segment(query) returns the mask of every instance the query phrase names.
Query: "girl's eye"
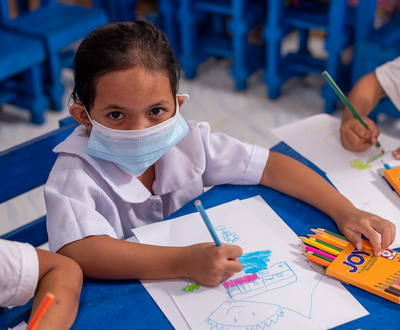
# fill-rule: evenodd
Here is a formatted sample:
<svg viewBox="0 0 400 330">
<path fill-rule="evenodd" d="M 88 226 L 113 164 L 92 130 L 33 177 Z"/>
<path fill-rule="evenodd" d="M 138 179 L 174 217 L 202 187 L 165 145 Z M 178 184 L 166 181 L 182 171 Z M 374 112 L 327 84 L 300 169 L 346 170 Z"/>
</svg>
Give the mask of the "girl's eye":
<svg viewBox="0 0 400 330">
<path fill-rule="evenodd" d="M 119 119 L 123 118 L 123 116 L 121 112 L 115 111 L 109 114 L 109 116 L 110 118 L 115 119 Z"/>
<path fill-rule="evenodd" d="M 150 113 L 150 114 L 154 116 L 159 116 L 163 114 L 166 111 L 160 108 L 155 108 L 151 110 Z"/>
</svg>

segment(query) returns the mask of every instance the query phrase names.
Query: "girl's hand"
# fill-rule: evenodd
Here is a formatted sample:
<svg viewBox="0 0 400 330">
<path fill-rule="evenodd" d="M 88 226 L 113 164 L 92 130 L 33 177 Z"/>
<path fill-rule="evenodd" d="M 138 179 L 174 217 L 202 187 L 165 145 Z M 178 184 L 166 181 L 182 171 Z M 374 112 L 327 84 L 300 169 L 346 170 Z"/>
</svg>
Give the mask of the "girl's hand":
<svg viewBox="0 0 400 330">
<path fill-rule="evenodd" d="M 210 286 L 214 286 L 219 284 L 242 270 L 242 265 L 238 260 L 243 252 L 241 247 L 234 245 L 227 245 L 217 246 L 213 243 L 202 243 L 193 245 L 184 248 L 182 264 L 184 276 L 192 279 L 204 285 Z"/>
<path fill-rule="evenodd" d="M 359 250 L 363 250 L 363 244 L 361 236 L 362 235 L 369 239 L 373 247 L 375 256 L 379 256 L 382 250 L 386 249 L 394 240 L 396 231 L 396 227 L 393 223 L 378 216 L 358 209 L 356 209 L 352 212 L 346 214 L 348 214 L 345 219 L 342 219 L 337 222 L 339 229 L 350 242 Z M 378 232 L 382 236 L 379 238 Z"/>
</svg>

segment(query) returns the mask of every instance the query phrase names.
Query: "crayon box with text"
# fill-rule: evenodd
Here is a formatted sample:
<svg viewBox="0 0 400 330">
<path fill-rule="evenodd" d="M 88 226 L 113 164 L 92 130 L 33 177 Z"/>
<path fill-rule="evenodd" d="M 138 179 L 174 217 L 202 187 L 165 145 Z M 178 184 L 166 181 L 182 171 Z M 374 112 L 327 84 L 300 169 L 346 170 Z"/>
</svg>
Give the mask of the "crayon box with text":
<svg viewBox="0 0 400 330">
<path fill-rule="evenodd" d="M 364 240 L 364 247 L 362 251 L 358 251 L 350 242 L 331 263 L 326 269 L 326 274 L 339 280 L 345 283 L 351 284 L 365 290 L 389 300 L 400 305 L 400 253 L 390 249 L 385 249 L 379 257 L 376 257 L 373 252 L 372 246 L 369 241 Z"/>
</svg>

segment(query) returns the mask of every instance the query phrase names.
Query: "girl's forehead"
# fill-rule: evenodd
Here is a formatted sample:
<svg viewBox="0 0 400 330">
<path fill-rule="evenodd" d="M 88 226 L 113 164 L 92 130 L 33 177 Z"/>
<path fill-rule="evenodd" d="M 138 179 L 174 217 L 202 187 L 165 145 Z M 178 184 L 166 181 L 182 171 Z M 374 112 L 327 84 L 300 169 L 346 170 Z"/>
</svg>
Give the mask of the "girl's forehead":
<svg viewBox="0 0 400 330">
<path fill-rule="evenodd" d="M 99 78 L 96 88 L 96 95 L 94 105 L 101 108 L 106 107 L 111 104 L 117 105 L 123 108 L 130 108 L 145 107 L 151 104 L 155 104 L 162 100 L 166 103 L 174 104 L 175 100 L 172 94 L 168 77 L 161 74 L 152 73 L 140 68 L 127 69 L 129 70 L 111 72 L 106 74 Z"/>
<path fill-rule="evenodd" d="M 117 97 L 133 97 L 148 98 L 154 95 L 172 95 L 169 79 L 166 75 L 153 73 L 141 68 L 132 68 L 127 70 L 111 72 L 106 74 L 99 78 L 96 88 L 96 92 L 97 96 L 104 94 Z"/>
</svg>

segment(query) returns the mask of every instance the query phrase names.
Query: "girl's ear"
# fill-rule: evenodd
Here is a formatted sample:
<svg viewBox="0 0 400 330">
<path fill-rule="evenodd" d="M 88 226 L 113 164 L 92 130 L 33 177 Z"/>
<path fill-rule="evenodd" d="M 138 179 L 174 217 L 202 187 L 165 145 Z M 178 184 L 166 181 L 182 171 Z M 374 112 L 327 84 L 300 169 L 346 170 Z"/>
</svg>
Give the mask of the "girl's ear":
<svg viewBox="0 0 400 330">
<path fill-rule="evenodd" d="M 72 117 L 87 128 L 91 128 L 92 125 L 87 113 L 84 107 L 84 105 L 76 103 L 75 103 L 70 107 L 69 111 Z"/>
</svg>

